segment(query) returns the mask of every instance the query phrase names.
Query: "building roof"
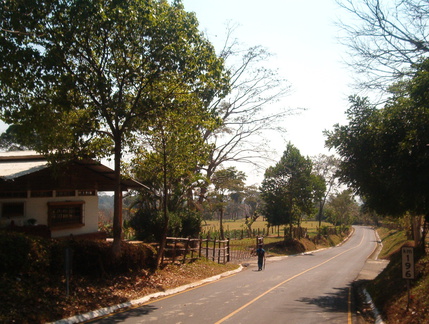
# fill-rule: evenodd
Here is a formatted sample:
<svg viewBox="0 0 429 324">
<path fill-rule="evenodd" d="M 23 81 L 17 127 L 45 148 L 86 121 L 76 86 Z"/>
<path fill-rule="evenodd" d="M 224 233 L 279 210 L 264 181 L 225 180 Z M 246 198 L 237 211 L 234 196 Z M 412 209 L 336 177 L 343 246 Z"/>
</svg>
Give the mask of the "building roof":
<svg viewBox="0 0 429 324">
<path fill-rule="evenodd" d="M 11 180 L 18 177 L 41 170 L 48 167 L 47 160 L 41 155 L 33 151 L 18 151 L 14 152 L 8 152 L 0 153 L 0 178 L 6 180 Z"/>
<path fill-rule="evenodd" d="M 33 151 L 16 151 L 0 153 L 0 190 L 18 190 L 19 187 L 26 187 L 22 189 L 40 190 L 47 189 L 56 189 L 52 186 L 67 188 L 76 187 L 76 189 L 87 189 L 94 188 L 100 191 L 113 191 L 115 187 L 114 170 L 92 159 L 77 160 L 64 164 L 61 172 L 52 170 L 47 160 L 44 156 Z M 122 179 L 121 184 L 123 189 L 139 189 L 146 187 L 137 181 L 132 179 Z"/>
</svg>

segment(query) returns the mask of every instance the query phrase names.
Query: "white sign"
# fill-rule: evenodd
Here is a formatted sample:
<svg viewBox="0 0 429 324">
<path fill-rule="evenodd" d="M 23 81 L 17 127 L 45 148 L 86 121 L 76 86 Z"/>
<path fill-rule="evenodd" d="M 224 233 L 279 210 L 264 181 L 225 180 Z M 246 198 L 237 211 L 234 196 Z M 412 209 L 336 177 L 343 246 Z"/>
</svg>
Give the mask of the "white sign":
<svg viewBox="0 0 429 324">
<path fill-rule="evenodd" d="M 405 279 L 414 279 L 414 248 L 412 247 L 402 247 L 401 252 L 402 250 L 402 277 Z"/>
</svg>

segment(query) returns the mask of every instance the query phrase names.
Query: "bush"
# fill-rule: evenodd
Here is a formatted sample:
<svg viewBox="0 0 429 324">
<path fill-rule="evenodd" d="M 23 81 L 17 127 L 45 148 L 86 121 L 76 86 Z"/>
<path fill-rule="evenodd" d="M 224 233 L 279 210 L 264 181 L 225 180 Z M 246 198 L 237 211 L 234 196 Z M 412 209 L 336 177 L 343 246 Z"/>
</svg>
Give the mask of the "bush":
<svg viewBox="0 0 429 324">
<path fill-rule="evenodd" d="M 43 271 L 50 267 L 50 242 L 44 239 L 28 236 L 20 233 L 1 231 L 0 234 L 0 273 L 11 275 L 22 273 L 29 273 Z"/>
<path fill-rule="evenodd" d="M 60 242 L 55 246 L 55 252 L 52 257 L 56 259 L 54 270 L 57 273 L 65 270 L 65 252 L 66 248 L 70 249 L 72 257 L 72 272 L 76 275 L 94 277 L 101 277 L 107 275 L 118 275 L 145 268 L 155 268 L 155 251 L 149 246 L 145 244 L 134 244 L 123 242 L 121 247 L 122 253 L 120 259 L 114 259 L 111 252 L 112 246 L 111 242 L 106 242 L 83 240 L 72 240 Z"/>
<path fill-rule="evenodd" d="M 139 209 L 131 219 L 129 224 L 134 228 L 136 235 L 136 239 L 148 242 L 161 242 L 163 230 L 163 224 L 164 222 L 162 213 L 158 211 L 152 211 L 143 209 Z M 201 230 L 201 222 L 202 222 L 200 214 L 196 212 L 184 210 L 179 212 L 171 212 L 169 215 L 169 227 L 167 236 L 180 237 L 198 237 Z"/>
<path fill-rule="evenodd" d="M 65 251 L 68 247 L 72 253 L 72 271 L 74 275 L 96 277 L 121 274 L 145 268 L 155 268 L 155 250 L 146 244 L 133 244 L 122 242 L 122 254 L 120 259 L 113 259 L 111 251 L 112 243 L 106 242 L 83 240 L 71 240 L 57 241 L 33 237 L 18 233 L 8 232 L 1 231 L 0 234 L 0 274 L 4 274 L 8 276 L 14 276 L 18 274 L 27 275 L 37 273 L 43 273 L 47 275 L 62 276 L 65 272 Z"/>
</svg>

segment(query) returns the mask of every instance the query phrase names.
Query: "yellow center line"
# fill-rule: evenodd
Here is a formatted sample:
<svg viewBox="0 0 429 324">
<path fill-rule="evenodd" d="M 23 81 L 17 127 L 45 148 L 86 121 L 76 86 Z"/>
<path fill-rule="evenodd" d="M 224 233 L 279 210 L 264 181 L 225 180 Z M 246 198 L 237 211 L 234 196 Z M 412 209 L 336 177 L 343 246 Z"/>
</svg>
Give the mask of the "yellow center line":
<svg viewBox="0 0 429 324">
<path fill-rule="evenodd" d="M 304 271 L 293 276 L 274 286 L 252 300 L 231 313 L 218 321 L 214 323 L 216 324 L 220 324 L 229 319 L 261 298 L 277 288 L 290 281 L 302 275 L 323 265 L 340 256 L 345 253 L 358 247 L 362 244 L 364 236 L 364 234 L 359 244 L 356 246 L 344 251 L 329 259 L 323 262 Z M 351 323 L 351 307 L 349 304 L 349 306 L 348 313 L 349 311 L 348 317 L 350 317 L 350 319 L 349 324 Z"/>
<path fill-rule="evenodd" d="M 348 324 L 352 324 L 352 320 L 351 305 L 351 294 L 352 290 L 351 287 L 349 287 L 348 292 Z"/>
</svg>

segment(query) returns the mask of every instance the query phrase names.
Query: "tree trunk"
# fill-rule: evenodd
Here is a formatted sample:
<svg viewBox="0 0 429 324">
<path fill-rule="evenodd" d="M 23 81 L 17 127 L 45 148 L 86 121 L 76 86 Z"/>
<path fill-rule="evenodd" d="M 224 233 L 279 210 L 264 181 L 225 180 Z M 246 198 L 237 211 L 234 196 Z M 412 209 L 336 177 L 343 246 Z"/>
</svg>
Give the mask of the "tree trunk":
<svg viewBox="0 0 429 324">
<path fill-rule="evenodd" d="M 168 198 L 167 175 L 167 159 L 166 144 L 164 141 L 163 146 L 163 187 L 164 185 L 163 194 L 163 200 L 162 204 L 163 214 L 163 219 L 164 223 L 162 236 L 157 256 L 157 267 L 160 268 L 166 245 L 169 224 L 168 205 Z"/>
<path fill-rule="evenodd" d="M 417 216 L 414 216 L 413 214 L 412 218 L 413 236 L 414 242 L 414 246 L 418 248 L 421 242 L 421 225 L 422 217 L 421 215 Z"/>
<path fill-rule="evenodd" d="M 114 203 L 113 226 L 113 239 L 112 252 L 114 258 L 119 258 L 121 255 L 122 229 L 122 199 L 121 176 L 121 141 L 120 137 L 115 139 L 115 145 L 114 168 L 115 180 Z"/>
<path fill-rule="evenodd" d="M 321 201 L 319 205 L 318 217 L 319 225 L 319 230 L 320 232 L 322 219 L 324 205 L 324 201 Z"/>
</svg>

